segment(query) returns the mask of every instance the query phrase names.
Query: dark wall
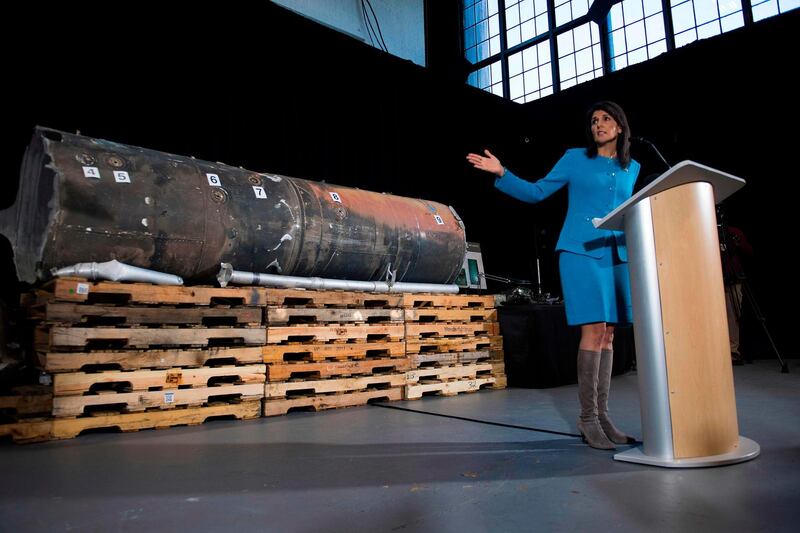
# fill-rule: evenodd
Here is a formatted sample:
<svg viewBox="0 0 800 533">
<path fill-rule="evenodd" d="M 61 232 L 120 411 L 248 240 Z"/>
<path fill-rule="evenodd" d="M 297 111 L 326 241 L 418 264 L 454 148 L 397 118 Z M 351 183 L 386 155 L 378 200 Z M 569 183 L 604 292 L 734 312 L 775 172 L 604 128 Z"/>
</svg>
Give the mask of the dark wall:
<svg viewBox="0 0 800 533">
<path fill-rule="evenodd" d="M 10 205 L 24 148 L 36 124 L 248 168 L 440 201 L 454 206 L 466 223 L 468 239 L 481 242 L 488 272 L 532 279 L 537 247 L 546 291 L 559 292 L 552 250 L 566 207 L 563 193 L 538 206 L 525 205 L 495 192 L 490 178 L 466 167 L 464 153 L 488 147 L 517 172 L 533 180 L 545 173 L 567 147 L 583 144 L 582 122 L 584 109 L 596 99 L 615 99 L 627 109 L 635 133 L 652 139 L 671 162 L 689 158 L 746 178 L 749 186 L 728 202 L 729 218 L 745 230 L 756 250 L 751 278 L 776 337 L 787 350 L 789 318 L 781 311 L 797 299 L 793 273 L 782 251 L 794 232 L 788 216 L 795 203 L 787 190 L 797 173 L 788 137 L 798 120 L 790 78 L 800 18 L 796 12 L 690 46 L 522 107 L 461 84 L 463 66 L 453 53 L 452 33 L 432 31 L 430 22 L 459 13 L 446 3 L 429 1 L 429 70 L 381 52 L 268 3 L 255 8 L 203 10 L 193 7 L 191 15 L 141 9 L 123 15 L 50 8 L 19 14 L 15 36 L 3 35 L 7 77 L 2 169 L 8 193 L 2 197 L 1 206 Z M 649 153 L 638 150 L 633 156 L 643 163 L 644 174 L 663 170 Z"/>
</svg>

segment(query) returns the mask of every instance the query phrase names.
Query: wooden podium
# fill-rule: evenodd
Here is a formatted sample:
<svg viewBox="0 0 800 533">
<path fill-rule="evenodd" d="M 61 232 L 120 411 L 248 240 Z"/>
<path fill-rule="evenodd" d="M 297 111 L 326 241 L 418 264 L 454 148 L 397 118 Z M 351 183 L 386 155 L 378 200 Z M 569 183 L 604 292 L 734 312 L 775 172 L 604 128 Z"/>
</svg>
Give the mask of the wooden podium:
<svg viewBox="0 0 800 533">
<path fill-rule="evenodd" d="M 745 184 L 744 180 L 691 161 L 683 161 L 670 169 L 604 218 L 592 221 L 597 228 L 625 231 L 628 251 L 641 408 L 643 445 L 615 455 L 616 460 L 668 467 L 702 467 L 737 463 L 755 458 L 760 452 L 759 444 L 739 436 L 715 206 Z"/>
</svg>

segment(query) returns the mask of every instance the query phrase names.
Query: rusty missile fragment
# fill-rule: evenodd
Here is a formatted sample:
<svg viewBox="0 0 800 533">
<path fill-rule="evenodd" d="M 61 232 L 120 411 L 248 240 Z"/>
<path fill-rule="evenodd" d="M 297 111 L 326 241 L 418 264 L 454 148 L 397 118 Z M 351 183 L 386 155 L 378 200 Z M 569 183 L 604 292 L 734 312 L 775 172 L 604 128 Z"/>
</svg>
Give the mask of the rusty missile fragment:
<svg viewBox="0 0 800 533">
<path fill-rule="evenodd" d="M 384 279 L 390 266 L 399 281 L 427 283 L 451 283 L 459 272 L 466 249 L 464 226 L 453 209 L 440 203 L 361 190 L 239 168 L 37 127 L 24 157 L 16 203 L 0 213 L 0 231 L 11 241 L 19 279 L 30 283 L 43 278 L 49 270 L 78 263 L 115 260 L 135 266 L 174 274 L 195 282 L 213 282 L 222 262 L 255 272 L 371 281 Z"/>
</svg>

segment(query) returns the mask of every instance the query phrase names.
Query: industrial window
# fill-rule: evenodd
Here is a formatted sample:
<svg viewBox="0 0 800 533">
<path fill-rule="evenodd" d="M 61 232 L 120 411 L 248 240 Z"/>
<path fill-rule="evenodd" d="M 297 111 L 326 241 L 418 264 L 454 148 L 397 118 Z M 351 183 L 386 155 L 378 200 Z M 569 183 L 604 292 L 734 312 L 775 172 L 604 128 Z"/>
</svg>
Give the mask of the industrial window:
<svg viewBox="0 0 800 533">
<path fill-rule="evenodd" d="M 510 98 L 514 101 L 520 103 L 528 102 L 553 93 L 553 80 L 549 42 L 545 41 L 509 56 Z"/>
<path fill-rule="evenodd" d="M 751 0 L 753 19 L 756 22 L 800 7 L 800 0 Z"/>
<path fill-rule="evenodd" d="M 607 19 L 608 49 L 610 60 L 610 70 L 615 71 L 630 65 L 642 62 L 667 51 L 667 41 L 661 0 L 625 0 L 612 6 Z"/>
<path fill-rule="evenodd" d="M 466 0 L 464 3 L 463 16 L 465 57 L 471 63 L 475 64 L 499 53 L 500 49 L 500 28 L 498 12 L 498 0 L 482 0 L 472 1 Z M 481 88 L 492 87 L 489 85 Z"/>
<path fill-rule="evenodd" d="M 562 89 L 573 86 L 579 83 L 601 76 L 603 72 L 600 45 L 599 32 L 597 24 L 590 22 L 557 35 L 557 42 L 560 85 Z"/>
<path fill-rule="evenodd" d="M 547 6 L 547 0 L 506 0 L 505 5 L 506 36 L 507 46 L 511 48 L 521 43 L 543 34 L 549 30 L 549 24 Z"/>
<path fill-rule="evenodd" d="M 472 66 L 467 82 L 471 85 L 519 103 L 529 102 L 603 75 L 647 60 L 700 39 L 712 37 L 760 20 L 795 9 L 800 5 L 800 0 L 618 0 L 609 6 L 607 1 L 593 6 L 594 0 L 463 0 L 463 44 L 464 56 Z"/>
<path fill-rule="evenodd" d="M 671 7 L 675 44 L 676 47 L 680 47 L 700 39 L 711 37 L 744 26 L 744 21 L 741 0 L 672 0 Z"/>
</svg>

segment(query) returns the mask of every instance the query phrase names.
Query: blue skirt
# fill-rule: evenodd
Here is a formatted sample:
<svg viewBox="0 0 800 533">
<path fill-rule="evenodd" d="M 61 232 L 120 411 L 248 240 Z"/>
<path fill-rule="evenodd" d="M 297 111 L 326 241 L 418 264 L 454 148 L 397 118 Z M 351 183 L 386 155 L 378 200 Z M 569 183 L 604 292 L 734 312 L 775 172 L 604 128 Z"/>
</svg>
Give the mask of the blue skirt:
<svg viewBox="0 0 800 533">
<path fill-rule="evenodd" d="M 627 325 L 632 323 L 632 311 L 630 289 L 630 282 L 627 263 L 620 260 L 616 252 L 616 247 L 611 245 L 603 257 L 598 259 L 583 255 L 562 251 L 559 256 L 559 265 L 568 325 L 578 325 L 602 322 L 619 325 Z"/>
</svg>

